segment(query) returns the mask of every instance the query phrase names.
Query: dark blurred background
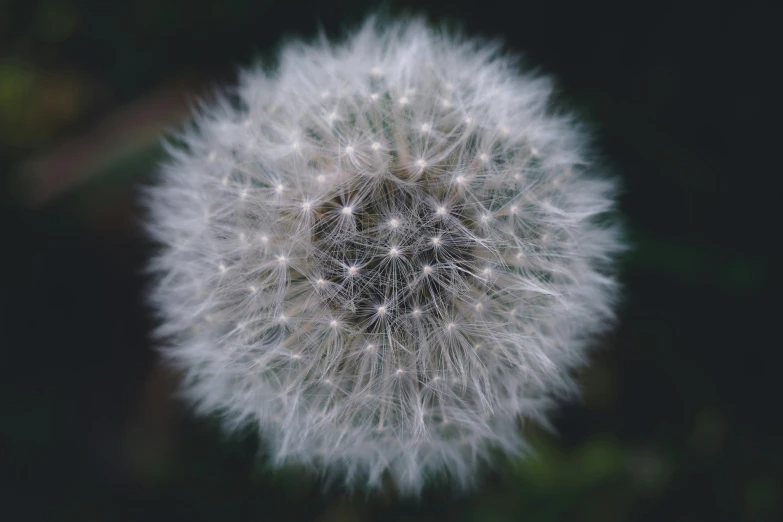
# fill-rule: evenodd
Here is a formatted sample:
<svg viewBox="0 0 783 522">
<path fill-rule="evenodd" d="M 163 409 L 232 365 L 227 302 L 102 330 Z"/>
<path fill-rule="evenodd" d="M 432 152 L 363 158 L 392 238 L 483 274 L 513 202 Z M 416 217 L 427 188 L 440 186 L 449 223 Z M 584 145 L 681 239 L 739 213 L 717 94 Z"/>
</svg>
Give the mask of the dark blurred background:
<svg viewBox="0 0 783 522">
<path fill-rule="evenodd" d="M 449 0 L 386 3 L 387 13 L 421 12 L 436 22 L 461 25 L 468 34 L 503 37 L 509 50 L 525 53 L 527 64 L 557 77 L 560 100 L 592 125 L 598 149 L 624 182 L 621 206 L 634 250 L 621 262 L 625 294 L 616 331 L 600 339 L 593 366 L 581 373 L 584 400 L 564 407 L 554 419 L 560 435 L 534 434 L 535 457 L 485 471 L 476 492 L 458 497 L 435 485 L 418 501 L 403 501 L 389 493 L 367 499 L 327 488 L 300 470 L 269 471 L 253 434 L 225 437 L 214 419 L 196 419 L 173 397 L 178 377 L 161 365 L 149 339 L 151 316 L 144 307 L 142 268 L 151 246 L 139 228 L 138 186 L 151 180 L 160 157 L 159 134 L 183 123 L 193 102 L 235 79 L 236 67 L 271 58 L 283 37 L 314 35 L 320 27 L 333 37 L 356 25 L 373 7 L 361 0 L 318 1 L 94 0 L 0 0 L 0 264 L 3 268 L 0 304 L 0 467 L 2 520 L 251 520 L 662 521 L 778 520 L 782 515 L 781 470 L 780 339 L 771 334 L 779 324 L 778 257 L 781 162 L 766 159 L 780 150 L 780 121 L 771 110 L 773 72 L 781 67 L 772 2 L 660 1 L 646 4 L 627 2 L 510 2 Z"/>
</svg>

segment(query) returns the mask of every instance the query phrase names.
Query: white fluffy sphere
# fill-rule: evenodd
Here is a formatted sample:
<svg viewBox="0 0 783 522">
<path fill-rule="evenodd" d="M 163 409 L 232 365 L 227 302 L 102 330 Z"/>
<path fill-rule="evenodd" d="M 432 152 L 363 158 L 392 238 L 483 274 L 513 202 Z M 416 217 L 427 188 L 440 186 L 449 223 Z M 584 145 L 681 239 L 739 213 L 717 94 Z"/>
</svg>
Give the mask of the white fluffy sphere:
<svg viewBox="0 0 783 522">
<path fill-rule="evenodd" d="M 296 462 L 339 473 L 348 485 L 373 488 L 387 475 L 405 492 L 419 492 L 427 475 L 449 474 L 460 486 L 470 482 L 480 461 L 495 448 L 510 454 L 524 447 L 519 421 L 545 422 L 547 405 L 575 388 L 568 372 L 584 362 L 591 335 L 608 325 L 617 288 L 610 265 L 620 246 L 616 227 L 606 217 L 613 206 L 613 183 L 591 174 L 584 138 L 570 118 L 554 114 L 549 107 L 551 86 L 547 79 L 518 71 L 513 61 L 485 42 L 449 37 L 417 21 L 384 26 L 369 22 L 343 44 L 285 45 L 276 71 L 245 70 L 236 93 L 197 115 L 149 194 L 149 230 L 162 247 L 150 265 L 156 276 L 151 298 L 161 318 L 159 333 L 167 339 L 165 353 L 184 370 L 186 393 L 201 412 L 220 412 L 229 427 L 256 425 L 275 463 Z"/>
</svg>

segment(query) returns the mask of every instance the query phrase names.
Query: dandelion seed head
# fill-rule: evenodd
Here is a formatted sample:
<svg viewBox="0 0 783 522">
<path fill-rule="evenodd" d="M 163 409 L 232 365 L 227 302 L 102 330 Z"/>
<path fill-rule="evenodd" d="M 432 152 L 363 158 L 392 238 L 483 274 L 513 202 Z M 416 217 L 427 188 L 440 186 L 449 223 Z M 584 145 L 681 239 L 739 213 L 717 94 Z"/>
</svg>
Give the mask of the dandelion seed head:
<svg viewBox="0 0 783 522">
<path fill-rule="evenodd" d="M 431 30 L 419 19 L 385 26 L 369 21 L 342 44 L 285 45 L 276 72 L 260 66 L 242 71 L 235 101 L 224 100 L 195 118 L 193 128 L 183 133 L 181 150 L 160 170 L 159 180 L 148 191 L 148 231 L 162 246 L 149 265 L 156 279 L 150 297 L 159 314 L 167 355 L 183 369 L 185 393 L 201 413 L 218 412 L 230 427 L 256 426 L 274 464 L 300 464 L 340 476 L 353 488 L 379 488 L 388 476 L 402 492 L 417 494 L 431 476 L 447 475 L 463 488 L 492 455 L 518 453 L 526 444 L 518 422 L 544 419 L 548 405 L 577 392 L 570 372 L 585 362 L 591 336 L 611 326 L 617 286 L 613 260 L 624 244 L 613 219 L 616 187 L 590 163 L 589 144 L 577 125 L 551 108 L 551 81 L 516 68 L 512 59 L 476 41 Z"/>
</svg>

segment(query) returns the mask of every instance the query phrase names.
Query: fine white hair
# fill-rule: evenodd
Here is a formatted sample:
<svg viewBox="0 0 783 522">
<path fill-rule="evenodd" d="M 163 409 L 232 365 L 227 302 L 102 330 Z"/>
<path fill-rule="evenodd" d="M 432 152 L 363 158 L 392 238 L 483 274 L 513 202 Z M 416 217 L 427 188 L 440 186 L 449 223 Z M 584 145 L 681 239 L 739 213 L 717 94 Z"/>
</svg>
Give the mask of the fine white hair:
<svg viewBox="0 0 783 522">
<path fill-rule="evenodd" d="M 383 25 L 372 19 L 342 43 L 285 44 L 276 70 L 245 69 L 236 91 L 197 113 L 147 194 L 149 232 L 161 246 L 149 265 L 154 277 L 151 300 L 159 315 L 163 353 L 183 371 L 185 394 L 201 413 L 220 413 L 227 427 L 256 426 L 275 464 L 301 463 L 341 477 L 350 488 L 374 489 L 387 477 L 403 492 L 417 494 L 430 476 L 447 476 L 458 486 L 470 485 L 480 463 L 493 454 L 518 454 L 525 446 L 520 427 L 527 420 L 546 425 L 548 406 L 576 391 L 571 371 L 584 363 L 591 338 L 610 324 L 617 289 L 612 260 L 623 245 L 613 215 L 616 183 L 594 172 L 584 133 L 570 116 L 552 111 L 550 79 L 523 71 L 493 43 L 436 32 L 419 19 Z"/>
</svg>

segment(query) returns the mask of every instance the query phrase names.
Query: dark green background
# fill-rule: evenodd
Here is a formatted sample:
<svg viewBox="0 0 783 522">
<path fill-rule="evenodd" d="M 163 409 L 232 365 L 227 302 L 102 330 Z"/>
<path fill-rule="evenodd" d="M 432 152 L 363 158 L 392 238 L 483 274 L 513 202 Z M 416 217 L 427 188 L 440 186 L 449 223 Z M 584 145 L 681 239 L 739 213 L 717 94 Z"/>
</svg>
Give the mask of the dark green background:
<svg viewBox="0 0 783 522">
<path fill-rule="evenodd" d="M 268 471 L 253 435 L 226 437 L 215 420 L 194 418 L 172 397 L 177 377 L 161 367 L 148 339 L 151 321 L 143 303 L 143 266 L 150 247 L 139 228 L 138 185 L 150 179 L 160 155 L 156 140 L 162 129 L 178 126 L 192 101 L 234 78 L 236 67 L 271 57 L 284 36 L 312 36 L 320 25 L 333 37 L 358 23 L 369 9 L 366 2 L 150 0 L 126 1 L 0 1 L 0 131 L 2 296 L 0 300 L 0 477 L 0 516 L 5 520 L 219 520 L 696 521 L 773 520 L 781 516 L 780 359 L 778 269 L 780 265 L 780 120 L 770 108 L 779 93 L 770 82 L 781 61 L 774 47 L 779 18 L 765 2 L 523 2 L 470 1 L 390 2 L 389 13 L 411 7 L 437 21 L 462 25 L 468 34 L 502 37 L 510 51 L 524 51 L 528 64 L 558 78 L 559 99 L 592 125 L 598 149 L 623 182 L 622 208 L 633 250 L 621 263 L 625 291 L 617 329 L 600 340 L 593 365 L 580 375 L 585 399 L 562 409 L 554 419 L 560 435 L 534 434 L 536 457 L 483 471 L 476 492 L 458 497 L 436 484 L 417 501 L 400 501 L 392 493 L 366 498 L 323 487 L 302 470 Z"/>
</svg>

